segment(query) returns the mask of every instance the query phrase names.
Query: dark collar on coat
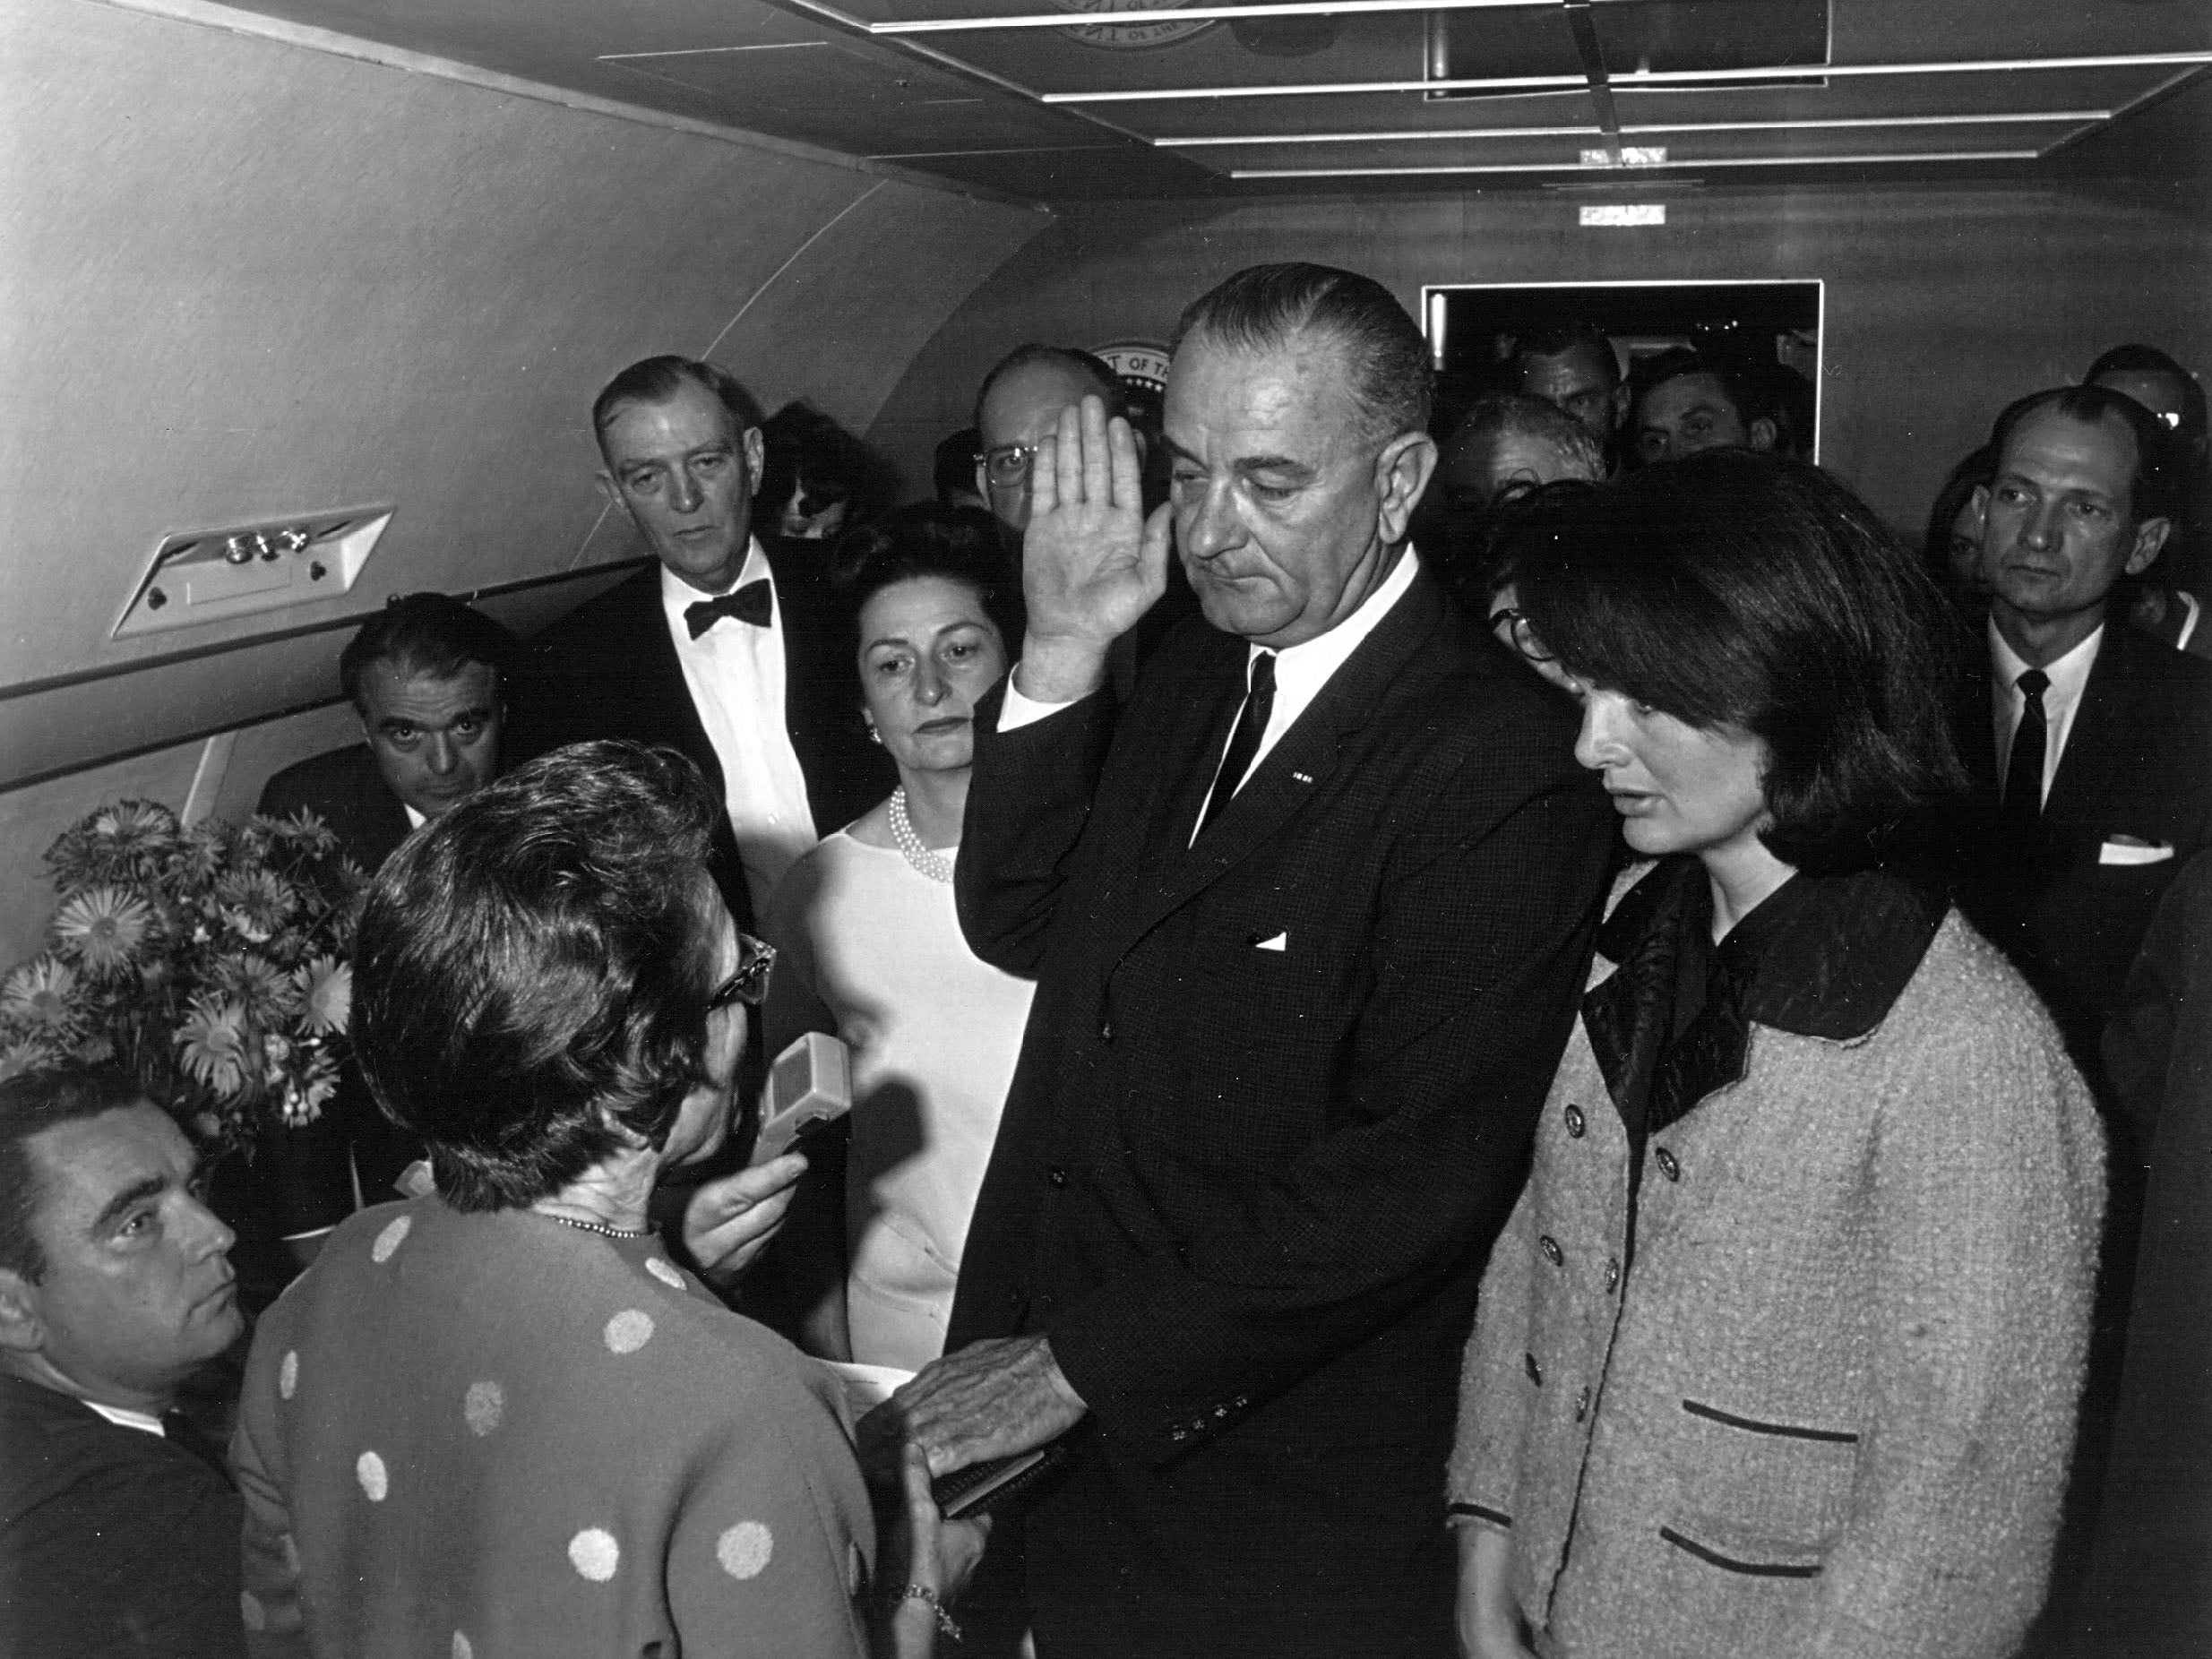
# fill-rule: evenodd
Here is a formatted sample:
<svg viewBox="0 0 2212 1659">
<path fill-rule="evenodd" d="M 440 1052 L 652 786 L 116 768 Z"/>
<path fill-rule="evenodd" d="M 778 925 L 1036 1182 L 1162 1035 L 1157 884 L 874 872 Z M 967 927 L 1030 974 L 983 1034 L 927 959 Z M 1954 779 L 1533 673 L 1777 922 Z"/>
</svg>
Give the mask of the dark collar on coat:
<svg viewBox="0 0 2212 1659">
<path fill-rule="evenodd" d="M 1752 1023 L 1840 1043 L 1865 1036 L 1880 1024 L 1915 971 L 1949 907 L 1941 888 L 1932 881 L 1878 870 L 1833 876 L 1793 875 L 1715 946 L 1710 940 L 1710 889 L 1702 863 L 1687 855 L 1664 859 L 1620 900 L 1598 933 L 1597 951 L 1618 969 L 1583 998 L 1583 1020 L 1595 1057 L 1635 1142 L 1678 1120 L 1711 1093 L 1743 1079 Z"/>
</svg>

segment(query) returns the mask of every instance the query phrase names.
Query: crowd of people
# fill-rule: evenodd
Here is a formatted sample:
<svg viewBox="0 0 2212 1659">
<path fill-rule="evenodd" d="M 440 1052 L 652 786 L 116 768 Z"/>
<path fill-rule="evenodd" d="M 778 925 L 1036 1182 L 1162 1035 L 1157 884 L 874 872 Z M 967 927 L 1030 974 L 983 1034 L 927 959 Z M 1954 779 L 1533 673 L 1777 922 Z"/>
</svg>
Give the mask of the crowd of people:
<svg viewBox="0 0 2212 1659">
<path fill-rule="evenodd" d="M 1440 419 L 1425 342 L 1389 291 L 1356 273 L 1291 263 L 1239 271 L 1183 313 L 1159 420 L 1136 419 L 1109 365 L 1070 347 L 1021 344 L 981 380 L 972 428 L 940 446 L 936 501 L 894 508 L 880 462 L 803 404 L 766 418 L 725 368 L 665 356 L 623 369 L 590 407 L 604 490 L 653 557 L 528 643 L 444 595 L 395 599 L 340 659 L 366 742 L 279 773 L 263 809 L 319 814 L 366 870 L 335 1161 L 261 1207 L 274 1263 L 252 1275 L 164 1104 L 112 1069 L 50 1069 L 0 1081 L 0 1636 L 23 1654 L 1390 1655 L 1514 1659 L 2186 1654 L 2212 1642 L 2212 1359 L 2204 1354 L 2212 1123 L 2212 718 L 2204 394 L 2178 363 L 2137 345 L 2006 404 L 1909 543 L 1805 457 L 1811 418 L 1786 370 L 1681 347 L 1633 364 L 1581 324 L 1522 339 L 1481 395 Z M 848 1045 L 853 1104 L 840 1131 L 751 1161 L 765 1060 L 810 1031 Z M 945 1477 L 1041 1451 L 1052 1457 L 989 1514 L 954 1515 Z M 250 1335 L 234 1399 L 193 1387 Z"/>
</svg>

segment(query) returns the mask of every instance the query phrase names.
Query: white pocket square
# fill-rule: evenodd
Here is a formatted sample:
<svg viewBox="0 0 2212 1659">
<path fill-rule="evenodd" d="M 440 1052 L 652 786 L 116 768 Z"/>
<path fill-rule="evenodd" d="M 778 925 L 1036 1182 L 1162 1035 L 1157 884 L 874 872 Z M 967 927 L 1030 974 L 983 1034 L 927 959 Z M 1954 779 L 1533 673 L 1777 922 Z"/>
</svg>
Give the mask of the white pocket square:
<svg viewBox="0 0 2212 1659">
<path fill-rule="evenodd" d="M 1254 949 L 1277 952 L 1287 951 L 1287 931 L 1265 939 L 1257 939 L 1252 941 Z"/>
<path fill-rule="evenodd" d="M 2131 839 L 2115 838 L 2104 840 L 2100 847 L 2099 862 L 2102 865 L 2140 866 L 2170 860 L 2175 856 L 2175 847 L 2167 843 L 2147 843 Z"/>
</svg>

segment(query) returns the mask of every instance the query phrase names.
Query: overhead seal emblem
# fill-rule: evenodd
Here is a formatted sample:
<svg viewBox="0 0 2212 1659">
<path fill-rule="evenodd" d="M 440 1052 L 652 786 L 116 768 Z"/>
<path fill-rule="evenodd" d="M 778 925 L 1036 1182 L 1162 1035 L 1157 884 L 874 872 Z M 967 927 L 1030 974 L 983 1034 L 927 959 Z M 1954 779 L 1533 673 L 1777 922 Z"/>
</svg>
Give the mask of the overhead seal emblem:
<svg viewBox="0 0 2212 1659">
<path fill-rule="evenodd" d="M 1187 21 L 1159 20 L 1132 24 L 1103 24 L 1067 28 L 1060 32 L 1080 44 L 1115 50 L 1140 50 L 1165 47 L 1189 39 L 1212 27 L 1217 19 L 1195 19 Z M 1101 15 L 1127 11 L 1151 11 L 1182 4 L 1185 0 L 1054 0 L 1054 4 L 1072 13 Z"/>
</svg>

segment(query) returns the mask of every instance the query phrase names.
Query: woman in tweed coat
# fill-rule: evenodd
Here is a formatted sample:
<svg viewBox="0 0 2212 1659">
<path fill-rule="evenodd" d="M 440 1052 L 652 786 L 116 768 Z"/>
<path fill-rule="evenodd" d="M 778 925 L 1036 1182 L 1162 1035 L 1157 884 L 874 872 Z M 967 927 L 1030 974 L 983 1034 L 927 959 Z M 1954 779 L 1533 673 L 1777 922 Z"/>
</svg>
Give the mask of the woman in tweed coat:
<svg viewBox="0 0 2212 1659">
<path fill-rule="evenodd" d="M 1625 875 L 1601 933 L 1589 992 L 1538 1128 L 1532 1178 L 1491 1258 L 1466 1367 L 1450 1491 L 1461 1544 L 1461 1641 L 1479 1659 L 2009 1655 L 2040 1603 L 2067 1464 L 2102 1200 L 2102 1145 L 2087 1095 L 2032 994 L 1902 855 L 1898 825 L 1958 776 L 1943 724 L 1941 599 L 1863 505 L 1810 466 L 1728 451 L 1651 469 L 1590 500 L 1521 575 L 1519 645 L 1558 659 L 1584 707 L 1577 758 L 1602 773 L 1643 865 Z"/>
</svg>

